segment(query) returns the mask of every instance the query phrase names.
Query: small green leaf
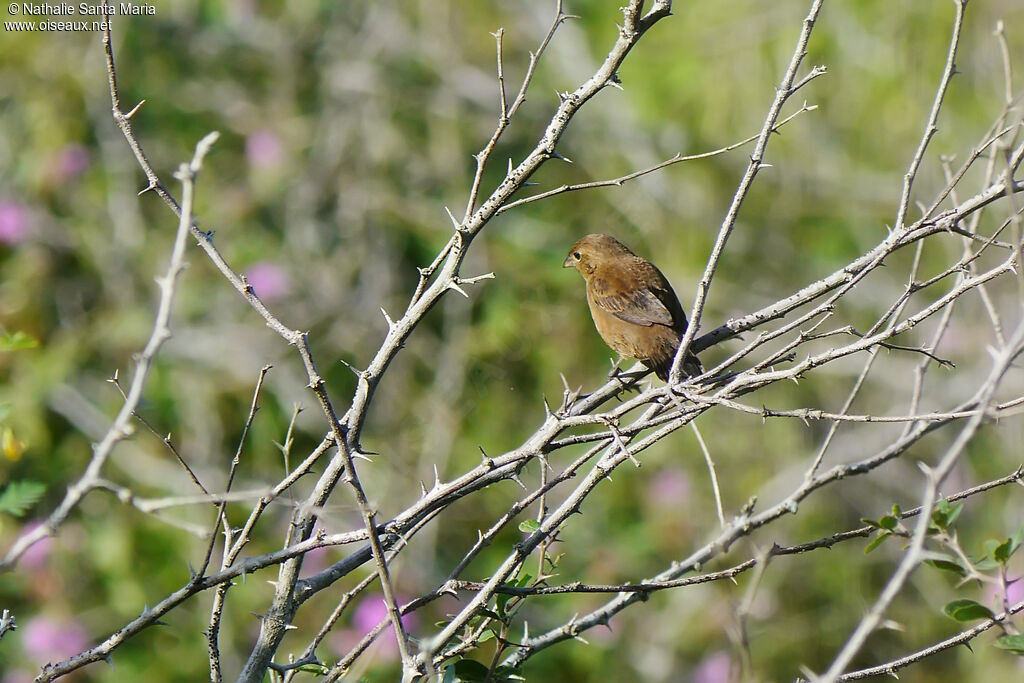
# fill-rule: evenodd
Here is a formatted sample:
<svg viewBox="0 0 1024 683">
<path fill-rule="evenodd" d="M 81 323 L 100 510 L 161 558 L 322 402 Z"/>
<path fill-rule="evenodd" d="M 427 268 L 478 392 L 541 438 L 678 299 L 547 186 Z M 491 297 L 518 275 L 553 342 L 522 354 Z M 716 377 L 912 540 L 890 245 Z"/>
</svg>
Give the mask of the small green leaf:
<svg viewBox="0 0 1024 683">
<path fill-rule="evenodd" d="M 515 586 L 520 587 L 524 587 L 528 586 L 532 583 L 533 579 L 532 575 L 525 573 L 515 584 Z"/>
<path fill-rule="evenodd" d="M 879 526 L 883 529 L 890 531 L 892 531 L 896 529 L 899 523 L 898 518 L 890 515 L 885 515 L 878 520 Z"/>
<path fill-rule="evenodd" d="M 995 647 L 1007 650 L 1019 656 L 1024 656 L 1024 635 L 1004 635 L 996 639 Z"/>
<path fill-rule="evenodd" d="M 487 628 L 476 640 L 476 644 L 478 645 L 488 641 L 493 638 L 497 635 L 491 630 Z"/>
<path fill-rule="evenodd" d="M 999 544 L 993 551 L 993 559 L 1000 564 L 1006 564 L 1016 548 L 1013 547 L 1013 539 L 1008 538 L 1004 542 Z"/>
<path fill-rule="evenodd" d="M 900 506 L 897 504 L 893 504 L 892 509 L 892 515 L 898 518 L 900 517 L 902 512 Z"/>
<path fill-rule="evenodd" d="M 510 594 L 502 593 L 498 593 L 496 596 L 496 606 L 497 612 L 501 615 L 507 615 L 506 607 L 509 600 L 514 596 Z"/>
<path fill-rule="evenodd" d="M 866 525 L 873 528 L 881 528 L 881 527 L 878 521 L 867 518 L 861 518 L 861 522 Z"/>
<path fill-rule="evenodd" d="M 942 608 L 946 615 L 958 621 L 963 622 L 989 618 L 994 616 L 991 610 L 977 602 L 969 599 L 958 599 L 948 603 Z"/>
<path fill-rule="evenodd" d="M 454 666 L 449 666 L 444 669 L 444 675 L 441 683 L 455 683 L 455 678 L 456 674 Z"/>
<path fill-rule="evenodd" d="M 481 609 L 479 613 L 484 616 L 488 617 L 495 620 L 502 621 L 498 614 L 491 610 L 484 608 L 486 609 Z"/>
<path fill-rule="evenodd" d="M 5 512 L 19 518 L 38 501 L 45 491 L 45 485 L 32 481 L 12 481 L 0 495 L 0 512 Z"/>
<path fill-rule="evenodd" d="M 865 548 L 864 553 L 867 554 L 871 552 L 877 548 L 882 543 L 892 535 L 887 532 L 880 532 Z"/>
<path fill-rule="evenodd" d="M 1008 538 L 994 548 L 991 555 L 994 560 L 1001 564 L 1005 564 L 1019 548 L 1024 538 L 1024 528 L 1021 528 L 1012 536 Z"/>
<path fill-rule="evenodd" d="M 32 348 L 38 346 L 38 341 L 29 335 L 21 331 L 17 331 L 12 334 L 7 334 L 0 336 L 0 351 L 13 351 Z"/>
<path fill-rule="evenodd" d="M 967 573 L 965 569 L 959 564 L 953 561 L 938 559 L 924 560 L 924 564 L 928 565 L 940 570 L 955 573 L 961 576 L 965 576 Z"/>
<path fill-rule="evenodd" d="M 535 520 L 526 520 L 520 523 L 518 527 L 521 532 L 528 533 L 532 533 L 540 529 L 540 523 Z"/>
<path fill-rule="evenodd" d="M 990 571 L 999 568 L 1000 564 L 991 559 L 984 557 L 974 562 L 973 565 L 976 570 L 980 572 Z"/>
<path fill-rule="evenodd" d="M 495 673 L 499 680 L 508 681 L 525 681 L 526 679 L 522 675 L 520 670 L 516 668 L 504 665 L 496 667 Z"/>
<path fill-rule="evenodd" d="M 1016 531 L 1012 537 L 1014 550 L 1021 546 L 1024 541 L 1024 525 Z M 2 412 L 2 407 L 0 407 L 0 412 Z"/>
<path fill-rule="evenodd" d="M 469 683 L 483 682 L 487 677 L 490 672 L 488 667 L 477 661 L 469 659 L 463 659 L 456 663 L 452 667 L 460 680 Z"/>
<path fill-rule="evenodd" d="M 952 526 L 960 515 L 963 509 L 963 503 L 958 503 L 952 506 L 948 501 L 942 500 L 936 505 L 932 515 L 932 522 L 941 529 L 947 529 Z"/>
<path fill-rule="evenodd" d="M 297 668 L 298 671 L 311 673 L 317 676 L 324 676 L 330 673 L 330 669 L 324 665 L 312 664 L 306 664 Z"/>
</svg>

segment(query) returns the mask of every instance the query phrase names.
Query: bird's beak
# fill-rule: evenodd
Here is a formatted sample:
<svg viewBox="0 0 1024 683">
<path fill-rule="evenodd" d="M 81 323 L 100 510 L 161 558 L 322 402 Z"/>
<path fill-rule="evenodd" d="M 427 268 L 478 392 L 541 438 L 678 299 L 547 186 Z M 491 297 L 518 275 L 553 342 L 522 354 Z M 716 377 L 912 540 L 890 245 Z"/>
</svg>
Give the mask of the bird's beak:
<svg viewBox="0 0 1024 683">
<path fill-rule="evenodd" d="M 570 253 L 563 262 L 563 268 L 575 267 L 575 263 Z"/>
</svg>

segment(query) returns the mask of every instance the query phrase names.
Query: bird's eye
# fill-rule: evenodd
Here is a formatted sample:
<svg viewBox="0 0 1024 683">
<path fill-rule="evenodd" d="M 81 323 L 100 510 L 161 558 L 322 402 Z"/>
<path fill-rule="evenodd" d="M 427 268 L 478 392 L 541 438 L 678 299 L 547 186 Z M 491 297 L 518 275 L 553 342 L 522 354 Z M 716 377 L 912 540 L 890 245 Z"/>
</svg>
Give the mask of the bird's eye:
<svg viewBox="0 0 1024 683">
<path fill-rule="evenodd" d="M 574 259 L 578 261 L 579 260 L 581 259 L 581 255 L 580 252 L 577 251 L 572 253 L 572 255 Z"/>
</svg>

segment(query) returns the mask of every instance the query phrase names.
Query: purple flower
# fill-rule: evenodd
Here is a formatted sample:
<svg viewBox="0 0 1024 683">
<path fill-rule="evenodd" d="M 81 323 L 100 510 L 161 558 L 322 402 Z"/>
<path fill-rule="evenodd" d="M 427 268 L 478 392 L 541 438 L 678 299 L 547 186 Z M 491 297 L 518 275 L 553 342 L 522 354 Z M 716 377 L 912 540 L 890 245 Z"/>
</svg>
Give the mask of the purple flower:
<svg viewBox="0 0 1024 683">
<path fill-rule="evenodd" d="M 273 131 L 262 129 L 253 133 L 247 138 L 245 150 L 247 158 L 252 166 L 260 168 L 272 167 L 279 162 L 282 154 L 282 146 L 279 138 Z"/>
<path fill-rule="evenodd" d="M 89 645 L 89 638 L 85 629 L 80 623 L 64 618 L 56 618 L 44 616 L 38 616 L 31 619 L 24 628 L 22 636 L 22 647 L 26 655 L 35 661 L 44 663 L 58 661 L 85 650 Z"/>
<path fill-rule="evenodd" d="M 730 676 L 731 672 L 731 660 L 727 652 L 723 651 L 718 651 L 704 658 L 693 671 L 691 679 L 692 683 L 727 683 L 731 680 Z"/>
<path fill-rule="evenodd" d="M 273 301 L 289 295 L 291 288 L 291 282 L 288 273 L 278 265 L 267 261 L 263 261 L 252 265 L 245 273 L 245 277 L 258 297 L 267 301 Z"/>
<path fill-rule="evenodd" d="M 75 178 L 85 171 L 89 164 L 89 152 L 84 146 L 77 144 L 71 144 L 64 147 L 57 153 L 52 166 L 53 180 L 59 184 Z"/>
<path fill-rule="evenodd" d="M 1 201 L 0 206 L 0 243 L 14 245 L 23 242 L 29 234 L 30 222 L 29 210 L 24 205 L 11 201 Z"/>
</svg>

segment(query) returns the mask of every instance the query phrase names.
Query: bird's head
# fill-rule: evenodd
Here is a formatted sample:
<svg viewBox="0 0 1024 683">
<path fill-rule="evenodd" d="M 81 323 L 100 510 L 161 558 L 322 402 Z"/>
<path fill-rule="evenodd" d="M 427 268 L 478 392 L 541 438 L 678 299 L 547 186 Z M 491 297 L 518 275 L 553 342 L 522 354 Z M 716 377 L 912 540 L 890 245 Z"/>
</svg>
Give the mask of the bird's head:
<svg viewBox="0 0 1024 683">
<path fill-rule="evenodd" d="M 573 267 L 586 278 L 593 273 L 604 261 L 627 255 L 634 255 L 628 248 L 612 236 L 604 234 L 590 234 L 578 240 L 570 249 L 568 254 L 563 262 L 563 267 Z"/>
</svg>

